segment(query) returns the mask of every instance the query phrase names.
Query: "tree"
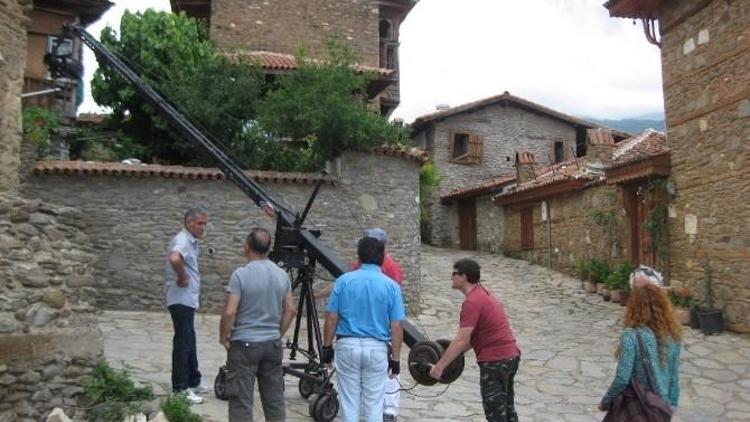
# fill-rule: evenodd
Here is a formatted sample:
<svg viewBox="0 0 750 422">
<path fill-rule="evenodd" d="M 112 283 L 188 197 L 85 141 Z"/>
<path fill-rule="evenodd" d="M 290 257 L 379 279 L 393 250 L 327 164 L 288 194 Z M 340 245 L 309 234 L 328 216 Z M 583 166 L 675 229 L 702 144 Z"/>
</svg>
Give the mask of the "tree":
<svg viewBox="0 0 750 422">
<path fill-rule="evenodd" d="M 355 58 L 351 49 L 343 42 L 332 40 L 328 42 L 328 58 L 322 61 L 312 60 L 303 52 L 296 54 L 297 70 L 281 77 L 276 88 L 266 95 L 259 108 L 259 122 L 262 127 L 277 136 L 306 141 L 312 153 L 313 158 L 319 161 L 335 158 L 348 148 L 370 148 L 384 144 L 398 142 L 408 139 L 402 127 L 391 124 L 382 116 L 368 109 L 365 90 L 373 75 L 355 72 L 353 65 Z"/>
<path fill-rule="evenodd" d="M 104 46 L 119 56 L 150 85 L 165 94 L 175 105 L 217 139 L 228 150 L 236 149 L 236 142 L 243 142 L 243 130 L 248 123 L 254 119 L 263 84 L 263 76 L 257 66 L 229 63 L 203 36 L 197 22 L 182 13 L 178 15 L 149 9 L 142 14 L 125 12 L 121 20 L 119 38 L 111 27 L 106 27 L 101 34 L 101 41 Z M 111 107 L 115 115 L 122 123 L 124 131 L 144 145 L 148 156 L 138 158 L 183 164 L 211 164 L 200 147 L 184 140 L 168 126 L 165 120 L 156 114 L 154 108 L 138 95 L 128 83 L 117 75 L 105 64 L 96 71 L 92 85 L 92 92 L 97 104 Z"/>
</svg>

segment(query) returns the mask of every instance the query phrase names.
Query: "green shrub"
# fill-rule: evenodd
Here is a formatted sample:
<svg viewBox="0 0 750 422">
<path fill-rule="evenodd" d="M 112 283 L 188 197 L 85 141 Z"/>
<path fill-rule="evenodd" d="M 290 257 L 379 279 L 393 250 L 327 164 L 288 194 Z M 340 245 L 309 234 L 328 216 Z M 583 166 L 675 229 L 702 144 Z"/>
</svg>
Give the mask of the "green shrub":
<svg viewBox="0 0 750 422">
<path fill-rule="evenodd" d="M 629 277 L 634 267 L 629 263 L 621 263 L 608 276 L 605 282 L 610 289 L 629 289 Z"/>
<path fill-rule="evenodd" d="M 23 139 L 34 143 L 37 148 L 37 156 L 40 158 L 48 158 L 53 152 L 51 137 L 59 125 L 59 116 L 57 112 L 38 107 L 27 107 L 22 110 Z"/>
<path fill-rule="evenodd" d="M 433 163 L 426 163 L 420 167 L 419 171 L 420 181 L 420 222 L 423 224 L 429 224 L 429 214 L 427 208 L 428 201 L 430 196 L 439 183 L 440 178 L 437 169 Z"/>
<path fill-rule="evenodd" d="M 577 266 L 577 271 L 580 278 L 584 281 L 588 281 L 590 277 L 591 272 L 590 269 L 590 261 L 584 260 L 583 259 L 578 261 Z"/>
<path fill-rule="evenodd" d="M 604 283 L 610 275 L 611 271 L 607 263 L 595 259 L 590 261 L 590 278 L 592 282 L 597 283 Z"/>
<path fill-rule="evenodd" d="M 189 403 L 184 395 L 177 393 L 169 396 L 161 402 L 161 409 L 169 422 L 200 422 L 201 418 L 190 410 L 190 406 Z"/>
<path fill-rule="evenodd" d="M 84 385 L 84 394 L 93 404 L 89 412 L 89 420 L 96 422 L 107 422 L 121 420 L 127 416 L 142 412 L 142 407 L 139 401 L 155 399 L 151 386 L 142 387 L 136 387 L 127 370 L 114 371 L 106 362 L 102 362 L 94 368 Z"/>
</svg>

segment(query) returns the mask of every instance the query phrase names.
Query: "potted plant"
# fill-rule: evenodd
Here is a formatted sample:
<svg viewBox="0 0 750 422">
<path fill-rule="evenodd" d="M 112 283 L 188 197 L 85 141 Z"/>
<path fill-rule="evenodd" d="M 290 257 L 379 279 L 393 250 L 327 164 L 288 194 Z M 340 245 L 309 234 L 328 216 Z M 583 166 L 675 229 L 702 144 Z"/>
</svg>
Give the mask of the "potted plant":
<svg viewBox="0 0 750 422">
<path fill-rule="evenodd" d="M 669 293 L 670 299 L 675 308 L 675 314 L 678 321 L 683 325 L 690 325 L 691 319 L 691 313 L 690 309 L 694 307 L 694 301 L 690 289 L 686 287 L 684 287 L 677 289 L 670 289 Z"/>
<path fill-rule="evenodd" d="M 622 294 L 623 290 L 627 290 L 629 286 L 629 276 L 633 269 L 633 266 L 629 263 L 621 263 L 610 275 L 607 280 L 609 285 L 611 298 L 612 301 L 618 303 L 622 303 Z"/>
<path fill-rule="evenodd" d="M 590 264 L 591 281 L 596 284 L 596 291 L 601 294 L 603 294 L 602 290 L 605 288 L 605 282 L 610 273 L 609 266 L 605 262 L 597 260 L 592 260 Z"/>
<path fill-rule="evenodd" d="M 701 330 L 704 335 L 709 335 L 723 332 L 723 319 L 722 310 L 714 307 L 714 294 L 710 264 L 704 263 L 704 276 L 702 306 L 698 307 L 697 314 Z"/>
<path fill-rule="evenodd" d="M 589 293 L 596 293 L 596 285 L 593 279 L 594 276 L 592 271 L 594 260 L 587 260 L 583 261 L 582 268 L 581 267 L 582 278 L 584 281 L 584 289 Z"/>
<path fill-rule="evenodd" d="M 581 285 L 582 289 L 588 291 L 588 286 L 590 274 L 588 261 L 583 259 L 578 261 L 577 268 L 578 274 L 581 280 Z"/>
</svg>

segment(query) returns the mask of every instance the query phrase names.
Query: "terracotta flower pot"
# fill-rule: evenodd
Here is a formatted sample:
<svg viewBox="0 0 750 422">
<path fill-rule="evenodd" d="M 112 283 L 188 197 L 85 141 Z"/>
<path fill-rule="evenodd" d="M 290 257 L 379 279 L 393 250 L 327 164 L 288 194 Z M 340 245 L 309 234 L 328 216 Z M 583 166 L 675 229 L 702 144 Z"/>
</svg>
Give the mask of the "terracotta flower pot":
<svg viewBox="0 0 750 422">
<path fill-rule="evenodd" d="M 690 324 L 690 312 L 688 309 L 682 308 L 675 308 L 675 316 L 678 322 L 683 325 L 689 326 Z"/>
<path fill-rule="evenodd" d="M 611 297 L 611 301 L 615 303 L 620 303 L 621 301 L 621 296 L 622 290 L 618 289 L 612 289 L 610 292 Z"/>
<path fill-rule="evenodd" d="M 596 283 L 596 290 L 598 294 L 602 295 L 604 294 L 604 290 L 606 290 L 606 284 L 604 283 Z"/>
<path fill-rule="evenodd" d="M 586 291 L 589 293 L 596 293 L 596 284 L 590 281 L 586 281 Z"/>
</svg>

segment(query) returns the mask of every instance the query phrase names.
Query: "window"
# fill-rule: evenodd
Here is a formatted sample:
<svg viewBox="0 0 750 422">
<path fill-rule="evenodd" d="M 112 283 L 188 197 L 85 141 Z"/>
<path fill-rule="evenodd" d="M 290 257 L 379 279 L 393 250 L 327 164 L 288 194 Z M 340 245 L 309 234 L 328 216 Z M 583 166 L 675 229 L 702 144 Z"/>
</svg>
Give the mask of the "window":
<svg viewBox="0 0 750 422">
<path fill-rule="evenodd" d="M 459 164 L 477 164 L 481 163 L 483 152 L 482 140 L 480 135 L 466 132 L 452 132 L 450 136 L 450 150 L 451 162 Z"/>
<path fill-rule="evenodd" d="M 73 53 L 73 43 L 72 39 L 64 38 L 60 38 L 56 36 L 48 36 L 47 47 L 47 52 L 52 53 L 57 43 L 61 44 L 58 48 L 57 53 L 59 55 L 68 55 L 72 57 Z"/>
<path fill-rule="evenodd" d="M 392 31 L 392 25 L 390 21 L 386 19 L 382 19 L 379 23 L 379 36 L 381 39 L 390 40 L 393 38 Z"/>
<path fill-rule="evenodd" d="M 520 214 L 521 220 L 521 249 L 533 249 L 534 244 L 533 221 L 533 208 L 530 207 L 522 209 Z"/>
<path fill-rule="evenodd" d="M 386 46 L 385 69 L 396 69 L 397 65 L 396 64 L 396 44 L 388 44 Z"/>
<path fill-rule="evenodd" d="M 554 141 L 554 162 L 557 163 L 563 162 L 565 159 L 565 157 L 564 142 L 560 141 L 556 141 L 555 143 Z"/>
</svg>

